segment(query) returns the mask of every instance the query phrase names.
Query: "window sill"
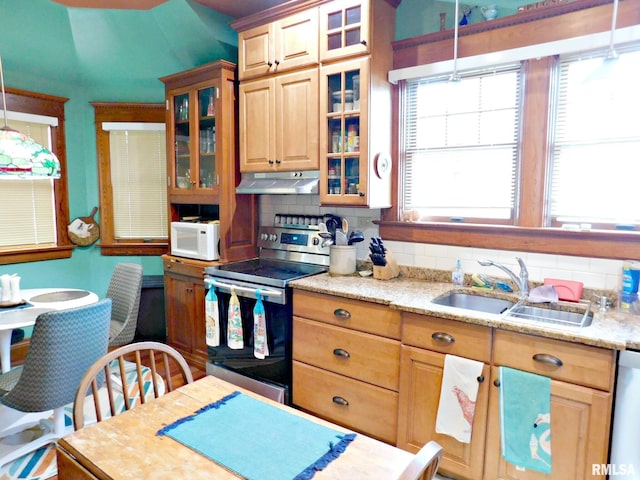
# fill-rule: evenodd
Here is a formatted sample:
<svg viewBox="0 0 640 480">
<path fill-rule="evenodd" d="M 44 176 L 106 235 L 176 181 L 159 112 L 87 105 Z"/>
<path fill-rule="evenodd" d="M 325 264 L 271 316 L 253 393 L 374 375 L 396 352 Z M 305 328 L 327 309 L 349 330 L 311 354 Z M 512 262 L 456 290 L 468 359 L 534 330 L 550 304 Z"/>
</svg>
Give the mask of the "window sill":
<svg viewBox="0 0 640 480">
<path fill-rule="evenodd" d="M 555 228 L 532 228 L 509 226 L 451 224 L 446 223 L 419 223 L 392 221 L 375 221 L 379 226 L 380 236 L 386 240 L 416 243 L 424 243 L 515 251 L 614 259 L 640 258 L 640 232 L 585 231 L 568 231 Z"/>
<path fill-rule="evenodd" d="M 131 243 L 109 244 L 102 243 L 98 245 L 101 251 L 101 255 L 106 256 L 159 256 L 168 253 L 168 243 L 148 243 L 142 242 L 140 243 Z"/>
<path fill-rule="evenodd" d="M 56 246 L 40 247 L 36 248 L 32 247 L 21 249 L 4 249 L 0 250 L 0 264 L 4 265 L 9 264 L 22 263 L 70 258 L 74 247 L 70 245 L 66 246 Z"/>
</svg>

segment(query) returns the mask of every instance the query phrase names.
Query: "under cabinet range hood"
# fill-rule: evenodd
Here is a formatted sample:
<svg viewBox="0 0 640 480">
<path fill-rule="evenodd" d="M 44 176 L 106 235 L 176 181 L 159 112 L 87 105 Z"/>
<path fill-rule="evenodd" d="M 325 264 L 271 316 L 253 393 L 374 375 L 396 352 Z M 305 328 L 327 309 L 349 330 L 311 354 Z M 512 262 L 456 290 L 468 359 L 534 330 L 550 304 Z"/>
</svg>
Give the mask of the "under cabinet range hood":
<svg viewBox="0 0 640 480">
<path fill-rule="evenodd" d="M 236 193 L 241 194 L 318 194 L 320 171 L 296 171 L 294 172 L 260 172 L 256 173 L 243 171 L 240 184 L 236 188 Z"/>
</svg>

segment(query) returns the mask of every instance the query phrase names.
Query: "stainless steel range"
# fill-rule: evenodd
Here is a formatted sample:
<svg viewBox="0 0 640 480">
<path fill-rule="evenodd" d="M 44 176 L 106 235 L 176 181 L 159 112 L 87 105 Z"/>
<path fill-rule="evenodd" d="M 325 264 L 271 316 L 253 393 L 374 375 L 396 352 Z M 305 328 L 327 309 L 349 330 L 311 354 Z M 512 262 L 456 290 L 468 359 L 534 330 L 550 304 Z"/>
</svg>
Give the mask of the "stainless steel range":
<svg viewBox="0 0 640 480">
<path fill-rule="evenodd" d="M 288 284 L 293 280 L 327 271 L 329 263 L 329 247 L 322 247 L 323 240 L 320 236 L 318 224 L 324 221 L 322 217 L 295 215 L 275 215 L 274 227 L 260 227 L 258 241 L 259 257 L 252 259 L 209 267 L 205 268 L 205 284 L 210 288 L 214 288 L 218 301 L 220 320 L 220 346 L 208 347 L 209 360 L 206 367 L 206 372 L 284 403 L 290 403 L 292 356 L 292 289 Z M 253 329 L 254 321 L 253 314 L 257 290 L 260 290 L 266 314 L 267 338 L 269 355 L 263 359 L 254 357 Z M 243 329 L 244 349 L 230 349 L 226 343 L 229 300 L 232 286 L 239 299 Z"/>
</svg>

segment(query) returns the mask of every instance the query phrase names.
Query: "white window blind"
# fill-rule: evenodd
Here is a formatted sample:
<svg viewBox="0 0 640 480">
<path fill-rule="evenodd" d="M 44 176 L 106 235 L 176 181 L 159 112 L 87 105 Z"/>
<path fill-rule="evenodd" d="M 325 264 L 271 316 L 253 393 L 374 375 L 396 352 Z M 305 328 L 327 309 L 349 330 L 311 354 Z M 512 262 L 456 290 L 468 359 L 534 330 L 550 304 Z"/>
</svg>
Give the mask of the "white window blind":
<svg viewBox="0 0 640 480">
<path fill-rule="evenodd" d="M 640 110 L 640 96 L 638 92 L 638 77 L 640 61 L 640 51 L 636 45 L 635 50 L 618 50 L 618 59 L 604 61 L 606 50 L 586 58 L 571 57 L 561 61 L 559 68 L 549 203 L 550 223 L 589 223 L 601 228 L 636 228 L 640 223 L 640 211 L 635 183 L 640 176 L 639 152 L 640 148 L 640 122 L 637 117 Z"/>
<path fill-rule="evenodd" d="M 113 129 L 109 132 L 110 146 L 111 177 L 114 213 L 115 239 L 166 239 L 168 235 L 166 185 L 166 149 L 164 123 L 150 131 L 148 125 L 142 129 L 137 129 L 128 123 L 124 130 Z"/>
<path fill-rule="evenodd" d="M 520 65 L 513 65 L 502 69 L 465 74 L 460 82 L 449 82 L 445 79 L 436 80 L 424 79 L 408 81 L 406 90 L 404 204 L 404 210 L 414 210 L 419 212 L 423 220 L 444 218 L 456 221 L 466 221 L 476 219 L 507 220 L 514 218 L 519 130 L 520 82 Z"/>
<path fill-rule="evenodd" d="M 32 180 L 12 179 L 1 179 L 0 184 L 0 204 L 6 206 L 0 209 L 0 247 L 21 247 L 55 245 L 57 241 L 56 226 L 56 216 L 53 179 L 43 179 Z M 31 137 L 40 144 L 51 148 L 50 131 L 49 125 L 32 120 L 14 120 L 10 121 L 10 127 Z"/>
</svg>

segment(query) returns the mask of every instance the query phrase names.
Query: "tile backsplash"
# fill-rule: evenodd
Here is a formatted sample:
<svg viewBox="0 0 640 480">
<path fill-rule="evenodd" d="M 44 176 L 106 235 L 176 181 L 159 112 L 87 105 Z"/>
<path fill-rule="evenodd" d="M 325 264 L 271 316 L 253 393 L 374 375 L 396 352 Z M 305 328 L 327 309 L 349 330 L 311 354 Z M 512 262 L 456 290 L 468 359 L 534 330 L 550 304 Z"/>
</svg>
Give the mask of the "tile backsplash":
<svg viewBox="0 0 640 480">
<path fill-rule="evenodd" d="M 504 273 L 495 267 L 483 267 L 478 264 L 478 260 L 489 259 L 503 264 L 517 273 L 519 268 L 515 257 L 521 257 L 527 266 L 530 280 L 540 282 L 545 278 L 556 278 L 579 281 L 590 289 L 619 290 L 621 285 L 622 260 L 616 260 L 558 255 L 429 244 L 391 241 L 384 241 L 387 247 L 393 254 L 400 265 L 443 270 L 454 270 L 458 258 L 465 273 L 480 273 L 492 277 L 505 277 Z M 368 257 L 369 238 L 378 235 L 378 227 L 372 222 L 380 218 L 380 210 L 339 207 L 319 207 L 319 195 L 261 195 L 259 205 L 260 225 L 272 225 L 276 213 L 319 215 L 330 213 L 344 217 L 348 220 L 350 230 L 359 230 L 365 235 L 365 241 L 357 244 L 357 258 L 362 261 Z"/>
</svg>

